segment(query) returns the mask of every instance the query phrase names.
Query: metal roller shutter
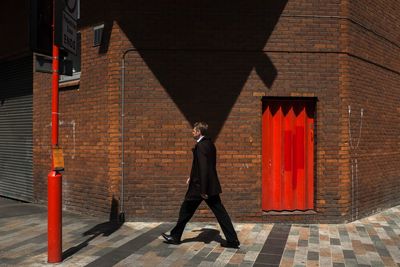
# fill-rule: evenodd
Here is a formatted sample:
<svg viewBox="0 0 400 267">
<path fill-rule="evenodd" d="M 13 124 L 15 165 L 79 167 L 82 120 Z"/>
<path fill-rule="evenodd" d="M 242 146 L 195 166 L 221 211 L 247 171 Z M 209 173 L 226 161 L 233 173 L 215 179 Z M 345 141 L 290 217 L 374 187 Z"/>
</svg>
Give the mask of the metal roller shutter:
<svg viewBox="0 0 400 267">
<path fill-rule="evenodd" d="M 17 199 L 28 201 L 33 201 L 33 176 L 32 172 L 33 166 L 32 162 L 33 144 L 32 136 L 33 114 L 33 81 L 32 56 L 22 58 L 5 62 L 0 62 L 0 195 Z"/>
</svg>

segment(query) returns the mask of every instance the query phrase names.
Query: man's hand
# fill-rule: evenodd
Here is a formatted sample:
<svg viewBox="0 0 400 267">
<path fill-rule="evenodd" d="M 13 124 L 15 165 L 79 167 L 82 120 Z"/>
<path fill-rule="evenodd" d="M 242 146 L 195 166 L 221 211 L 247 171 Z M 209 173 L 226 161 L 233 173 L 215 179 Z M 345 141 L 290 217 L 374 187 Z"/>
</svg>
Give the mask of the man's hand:
<svg viewBox="0 0 400 267">
<path fill-rule="evenodd" d="M 208 195 L 206 194 L 201 194 L 201 197 L 204 199 L 208 199 Z"/>
<path fill-rule="evenodd" d="M 188 177 L 186 183 L 187 184 L 189 184 L 190 180 L 190 177 Z"/>
</svg>

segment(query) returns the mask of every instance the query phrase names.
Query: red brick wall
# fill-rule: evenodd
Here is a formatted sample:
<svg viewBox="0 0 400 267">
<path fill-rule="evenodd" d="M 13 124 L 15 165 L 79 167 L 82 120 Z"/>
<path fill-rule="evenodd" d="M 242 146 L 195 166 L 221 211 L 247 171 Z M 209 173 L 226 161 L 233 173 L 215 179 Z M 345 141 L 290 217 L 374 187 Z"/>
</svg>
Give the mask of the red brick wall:
<svg viewBox="0 0 400 267">
<path fill-rule="evenodd" d="M 349 122 L 348 106 L 351 105 L 351 132 L 353 147 L 359 142 L 359 148 L 349 149 L 350 155 L 348 160 L 350 164 L 349 172 L 351 178 L 351 166 L 353 166 L 353 180 L 354 184 L 352 218 L 356 219 L 400 203 L 398 192 L 400 188 L 399 173 L 397 166 L 400 158 L 399 145 L 399 124 L 400 62 L 400 32 L 400 19 L 398 15 L 400 11 L 400 5 L 395 1 L 349 1 L 343 13 L 348 18 L 343 21 L 345 42 L 343 60 L 346 70 L 345 78 L 346 82 L 342 88 L 343 96 L 342 114 L 344 125 Z M 361 109 L 363 109 L 361 136 L 358 141 L 361 117 Z M 344 141 L 349 143 L 349 134 L 344 134 Z"/>
<path fill-rule="evenodd" d="M 234 218 L 241 220 L 311 220 L 324 218 L 331 221 L 340 215 L 338 189 L 338 146 L 339 142 L 338 89 L 339 68 L 337 55 L 339 28 L 338 19 L 309 17 L 309 15 L 334 15 L 338 13 L 338 5 L 313 5 L 301 10 L 294 2 L 286 6 L 281 17 L 276 6 L 273 14 L 259 6 L 249 7 L 236 19 L 233 8 L 214 7 L 201 11 L 208 15 L 198 16 L 199 22 L 191 19 L 192 9 L 180 9 L 178 14 L 165 12 L 166 7 L 152 8 L 152 16 L 138 9 L 119 19 L 118 24 L 127 37 L 123 43 L 127 47 L 135 47 L 138 51 L 127 56 L 127 72 L 131 73 L 127 79 L 127 128 L 126 139 L 127 163 L 126 167 L 127 187 L 126 199 L 128 213 L 132 219 L 175 218 L 185 190 L 185 178 L 189 172 L 191 160 L 190 149 L 193 145 L 189 132 L 191 122 L 206 118 L 213 128 L 220 128 L 216 141 L 219 151 L 218 166 L 224 192 L 223 197 Z M 318 133 L 316 173 L 316 210 L 324 216 L 315 215 L 284 217 L 263 216 L 261 210 L 261 96 L 314 96 L 319 98 L 317 123 Z M 208 217 L 213 216 L 208 212 L 201 210 L 198 214 Z M 167 31 L 168 27 L 177 27 L 176 33 Z M 223 34 L 215 30 L 219 26 Z M 212 104 L 218 99 L 218 106 Z"/>
<path fill-rule="evenodd" d="M 223 189 L 222 199 L 234 220 L 277 221 L 336 222 L 351 219 L 351 170 L 348 141 L 347 106 L 357 97 L 353 110 L 357 111 L 366 100 L 359 96 L 363 89 L 358 80 L 360 60 L 345 53 L 358 49 L 353 43 L 353 23 L 343 18 L 353 6 L 335 0 L 323 1 L 259 1 L 249 2 L 235 1 L 228 6 L 216 3 L 185 2 L 172 4 L 153 3 L 84 1 L 81 8 L 82 26 L 82 74 L 78 90 L 63 90 L 60 95 L 61 145 L 65 148 L 64 199 L 66 209 L 99 214 L 108 214 L 112 197 L 119 198 L 121 149 L 119 128 L 120 118 L 120 101 L 121 61 L 123 52 L 131 48 L 135 50 L 126 54 L 125 105 L 125 209 L 129 220 L 175 220 L 186 189 L 185 181 L 191 167 L 191 149 L 194 144 L 190 133 L 191 123 L 202 119 L 209 122 L 218 151 L 218 169 Z M 290 215 L 280 216 L 265 214 L 261 211 L 261 134 L 262 98 L 272 96 L 317 97 L 315 171 L 315 213 L 310 215 Z M 43 91 L 50 75 L 35 75 L 35 124 L 40 127 L 35 132 L 35 176 L 38 187 L 42 188 L 47 174 L 49 153 L 48 136 L 49 107 L 41 106 L 49 99 L 50 91 Z M 92 47 L 92 26 L 105 23 L 104 44 L 100 47 Z M 376 66 L 364 62 L 366 72 L 361 72 L 375 84 Z M 208 221 L 213 215 L 202 205 L 195 219 Z M 397 77 L 392 71 L 386 92 L 389 98 Z M 369 150 L 361 141 L 359 149 L 367 155 Z M 38 190 L 38 200 L 45 199 L 45 192 Z M 379 99 L 373 98 L 366 102 L 373 103 Z M 95 2 L 97 9 L 91 8 Z"/>
<path fill-rule="evenodd" d="M 60 136 L 59 143 L 64 151 L 65 171 L 63 175 L 63 203 L 65 208 L 69 210 L 95 214 L 106 214 L 110 213 L 111 199 L 114 194 L 110 191 L 113 169 L 113 160 L 108 159 L 115 154 L 112 146 L 114 125 L 118 123 L 118 118 L 113 112 L 114 106 L 109 104 L 112 91 L 116 89 L 108 87 L 108 75 L 112 70 L 108 64 L 108 58 L 106 54 L 98 55 L 98 48 L 94 48 L 90 29 L 82 29 L 82 71 L 79 86 L 67 87 L 60 86 L 60 128 L 59 132 Z M 34 98 L 34 174 L 38 201 L 47 200 L 47 176 L 50 166 L 50 142 L 51 124 L 50 120 L 51 108 L 51 75 L 35 73 Z"/>
</svg>

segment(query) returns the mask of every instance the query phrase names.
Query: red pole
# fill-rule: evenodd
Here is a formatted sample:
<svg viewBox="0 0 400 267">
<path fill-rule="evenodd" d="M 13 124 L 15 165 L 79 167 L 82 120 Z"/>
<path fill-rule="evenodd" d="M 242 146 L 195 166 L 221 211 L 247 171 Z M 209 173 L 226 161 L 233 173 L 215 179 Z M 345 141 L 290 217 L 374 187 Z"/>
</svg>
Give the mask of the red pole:
<svg viewBox="0 0 400 267">
<path fill-rule="evenodd" d="M 61 190 L 61 181 L 62 177 L 61 174 L 55 171 L 51 171 L 48 176 L 48 263 L 57 263 L 62 261 L 62 221 L 61 198 L 62 193 Z"/>
<path fill-rule="evenodd" d="M 61 205 L 62 199 L 62 186 L 61 182 L 62 178 L 61 174 L 55 170 L 53 161 L 52 164 L 52 169 L 48 175 L 48 262 L 53 263 L 62 262 L 62 209 Z M 58 91 L 59 87 L 59 47 L 54 43 L 55 31 L 55 4 L 56 0 L 53 0 L 53 43 L 52 54 L 53 54 L 52 67 L 53 71 L 52 76 L 52 141 L 51 139 L 52 149 L 58 146 L 59 107 L 58 103 L 59 99 Z"/>
<path fill-rule="evenodd" d="M 54 44 L 53 45 L 53 50 L 52 48 L 53 57 L 52 66 L 53 70 L 52 79 L 52 145 L 53 147 L 58 145 L 58 130 L 59 118 L 58 114 L 59 108 L 59 94 L 58 90 L 59 82 L 59 49 L 58 45 Z"/>
</svg>

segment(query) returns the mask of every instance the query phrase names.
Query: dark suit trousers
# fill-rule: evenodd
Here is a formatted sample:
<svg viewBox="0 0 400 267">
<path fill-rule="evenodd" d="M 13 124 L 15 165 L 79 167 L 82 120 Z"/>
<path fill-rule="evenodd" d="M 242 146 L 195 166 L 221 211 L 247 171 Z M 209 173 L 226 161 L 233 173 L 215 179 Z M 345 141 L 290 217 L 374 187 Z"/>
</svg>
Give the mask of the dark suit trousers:
<svg viewBox="0 0 400 267">
<path fill-rule="evenodd" d="M 238 240 L 237 235 L 235 231 L 230 218 L 227 212 L 222 203 L 219 195 L 217 195 L 209 198 L 210 199 L 205 199 L 205 201 L 214 214 L 224 234 L 227 241 L 233 242 Z M 185 199 L 181 206 L 178 221 L 175 227 L 171 230 L 171 234 L 175 239 L 180 240 L 183 233 L 185 227 L 194 214 L 196 210 L 203 200 L 204 199 L 194 200 L 187 200 Z"/>
</svg>

